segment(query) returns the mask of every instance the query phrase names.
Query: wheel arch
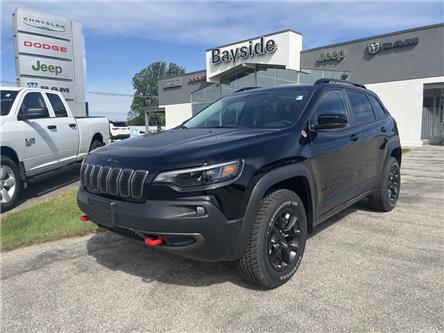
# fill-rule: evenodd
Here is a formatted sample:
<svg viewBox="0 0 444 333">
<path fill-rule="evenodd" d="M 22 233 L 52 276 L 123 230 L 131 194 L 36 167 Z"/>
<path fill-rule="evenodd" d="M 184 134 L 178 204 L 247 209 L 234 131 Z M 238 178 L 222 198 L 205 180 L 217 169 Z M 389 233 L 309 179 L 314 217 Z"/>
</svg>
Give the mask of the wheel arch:
<svg viewBox="0 0 444 333">
<path fill-rule="evenodd" d="M 18 167 L 20 162 L 18 155 L 15 150 L 7 146 L 1 146 L 1 155 L 3 155 L 7 156 L 13 160 L 17 165 Z"/>
<path fill-rule="evenodd" d="M 239 235 L 236 247 L 233 252 L 231 259 L 235 260 L 241 257 L 248 243 L 252 229 L 253 223 L 260 206 L 263 198 L 269 193 L 277 189 L 288 189 L 298 194 L 304 204 L 307 215 L 308 226 L 313 225 L 315 196 L 313 178 L 307 167 L 302 163 L 283 166 L 272 170 L 265 174 L 256 184 L 250 196 L 245 215 Z"/>
<path fill-rule="evenodd" d="M 91 145 L 94 141 L 98 141 L 102 143 L 102 144 L 104 143 L 102 134 L 98 132 L 94 134 L 91 141 Z"/>
</svg>

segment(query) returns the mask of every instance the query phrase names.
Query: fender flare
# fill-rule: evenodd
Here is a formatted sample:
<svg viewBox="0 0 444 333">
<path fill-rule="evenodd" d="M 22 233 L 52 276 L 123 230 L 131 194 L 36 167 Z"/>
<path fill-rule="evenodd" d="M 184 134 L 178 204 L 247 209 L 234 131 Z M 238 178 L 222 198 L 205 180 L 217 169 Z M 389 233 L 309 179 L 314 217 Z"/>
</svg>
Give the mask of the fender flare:
<svg viewBox="0 0 444 333">
<path fill-rule="evenodd" d="M 306 178 L 309 186 L 312 205 L 311 206 L 311 216 L 314 217 L 315 198 L 314 179 L 307 166 L 301 163 L 279 167 L 268 172 L 257 182 L 250 196 L 246 210 L 243 223 L 241 225 L 237 242 L 231 256 L 231 260 L 237 260 L 242 256 L 249 241 L 251 235 L 253 223 L 256 217 L 258 211 L 261 205 L 262 199 L 267 191 L 274 185 L 287 179 L 302 176 Z"/>
</svg>

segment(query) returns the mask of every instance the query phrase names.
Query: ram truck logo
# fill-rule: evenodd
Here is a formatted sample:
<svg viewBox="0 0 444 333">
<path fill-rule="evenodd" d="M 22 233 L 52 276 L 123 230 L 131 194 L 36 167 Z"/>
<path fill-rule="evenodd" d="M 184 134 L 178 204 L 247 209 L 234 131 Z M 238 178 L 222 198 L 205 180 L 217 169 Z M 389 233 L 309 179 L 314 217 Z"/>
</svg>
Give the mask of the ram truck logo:
<svg viewBox="0 0 444 333">
<path fill-rule="evenodd" d="M 377 41 L 379 42 L 370 42 L 368 45 L 368 52 L 371 54 L 375 54 L 379 52 L 381 46 L 381 42 Z"/>
</svg>

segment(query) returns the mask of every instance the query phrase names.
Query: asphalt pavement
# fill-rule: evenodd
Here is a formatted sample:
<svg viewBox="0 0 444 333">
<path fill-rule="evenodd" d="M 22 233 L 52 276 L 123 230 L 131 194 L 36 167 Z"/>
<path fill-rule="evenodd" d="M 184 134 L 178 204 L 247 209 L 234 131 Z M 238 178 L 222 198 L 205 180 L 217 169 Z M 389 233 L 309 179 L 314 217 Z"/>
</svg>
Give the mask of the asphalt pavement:
<svg viewBox="0 0 444 333">
<path fill-rule="evenodd" d="M 271 291 L 258 290 L 239 279 L 233 263 L 199 263 L 147 248 L 144 244 L 107 232 L 30 247 L 2 254 L 1 259 L 1 332 L 153 332 L 260 332 L 264 331 L 285 332 L 444 332 L 444 147 L 426 146 L 405 154 L 402 169 L 402 186 L 399 204 L 394 211 L 385 214 L 371 211 L 364 200 L 315 228 L 308 240 L 303 261 L 296 275 L 286 285 Z"/>
</svg>

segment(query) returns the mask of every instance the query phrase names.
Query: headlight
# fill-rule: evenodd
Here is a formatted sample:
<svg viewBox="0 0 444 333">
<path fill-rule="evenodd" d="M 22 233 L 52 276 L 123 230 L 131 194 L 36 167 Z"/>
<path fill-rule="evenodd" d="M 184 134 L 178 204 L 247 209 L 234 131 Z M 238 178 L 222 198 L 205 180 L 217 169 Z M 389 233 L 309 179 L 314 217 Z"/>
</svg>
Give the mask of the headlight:
<svg viewBox="0 0 444 333">
<path fill-rule="evenodd" d="M 162 183 L 174 185 L 180 188 L 188 189 L 190 190 L 196 187 L 205 187 L 232 180 L 239 176 L 242 168 L 242 162 L 239 160 L 225 163 L 217 164 L 194 168 L 171 171 L 161 173 L 154 179 L 154 183 Z"/>
</svg>

